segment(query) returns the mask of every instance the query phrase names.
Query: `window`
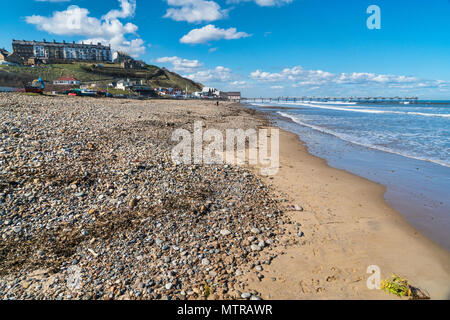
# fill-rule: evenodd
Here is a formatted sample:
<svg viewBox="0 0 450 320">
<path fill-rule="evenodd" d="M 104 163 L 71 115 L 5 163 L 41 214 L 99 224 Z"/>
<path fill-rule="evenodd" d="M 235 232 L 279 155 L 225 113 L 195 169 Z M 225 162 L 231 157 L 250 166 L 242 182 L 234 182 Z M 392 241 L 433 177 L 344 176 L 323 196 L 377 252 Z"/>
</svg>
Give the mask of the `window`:
<svg viewBox="0 0 450 320">
<path fill-rule="evenodd" d="M 34 56 L 39 57 L 44 57 L 45 53 L 44 46 L 34 46 L 33 48 L 33 52 Z"/>
</svg>

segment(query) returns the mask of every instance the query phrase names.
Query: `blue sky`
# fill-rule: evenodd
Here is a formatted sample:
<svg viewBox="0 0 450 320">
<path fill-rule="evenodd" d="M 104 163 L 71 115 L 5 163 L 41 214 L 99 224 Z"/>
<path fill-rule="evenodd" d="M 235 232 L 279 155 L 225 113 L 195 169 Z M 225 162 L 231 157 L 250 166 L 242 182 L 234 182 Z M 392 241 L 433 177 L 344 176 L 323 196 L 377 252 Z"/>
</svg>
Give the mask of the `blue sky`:
<svg viewBox="0 0 450 320">
<path fill-rule="evenodd" d="M 440 99 L 450 98 L 450 0 L 348 0 L 344 1 L 330 0 L 108 0 L 19 0 L 9 3 L 0 13 L 0 46 L 11 50 L 11 39 L 98 41 L 110 43 L 114 48 L 125 50 L 148 63 L 166 67 L 209 86 L 225 90 L 241 90 L 245 96 L 384 96 L 415 96 Z M 381 29 L 368 29 L 366 22 L 370 15 L 366 11 L 370 5 L 378 5 L 381 11 Z"/>
</svg>

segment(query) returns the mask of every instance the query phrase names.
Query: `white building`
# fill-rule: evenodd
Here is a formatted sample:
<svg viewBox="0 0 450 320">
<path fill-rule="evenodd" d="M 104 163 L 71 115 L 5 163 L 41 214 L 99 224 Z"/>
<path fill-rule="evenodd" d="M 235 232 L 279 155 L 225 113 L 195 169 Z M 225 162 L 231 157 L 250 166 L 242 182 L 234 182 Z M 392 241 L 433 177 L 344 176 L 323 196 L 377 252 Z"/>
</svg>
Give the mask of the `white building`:
<svg viewBox="0 0 450 320">
<path fill-rule="evenodd" d="M 220 95 L 220 91 L 214 88 L 210 87 L 204 87 L 202 90 L 201 95 L 204 96 L 210 96 L 219 97 Z"/>
<path fill-rule="evenodd" d="M 137 83 L 131 81 L 128 79 L 126 80 L 119 80 L 116 85 L 116 89 L 122 90 L 126 90 L 130 88 L 131 87 Z"/>
<path fill-rule="evenodd" d="M 78 80 L 72 77 L 62 77 L 58 79 L 53 81 L 53 84 L 56 85 L 80 85 L 81 82 Z"/>
</svg>

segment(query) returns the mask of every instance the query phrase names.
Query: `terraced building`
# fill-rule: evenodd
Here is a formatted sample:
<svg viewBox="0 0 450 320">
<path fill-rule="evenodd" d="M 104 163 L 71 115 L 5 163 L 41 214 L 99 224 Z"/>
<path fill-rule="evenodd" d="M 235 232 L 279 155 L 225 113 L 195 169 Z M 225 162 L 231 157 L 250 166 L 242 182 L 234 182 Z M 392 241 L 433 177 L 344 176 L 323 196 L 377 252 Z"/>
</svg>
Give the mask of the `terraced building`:
<svg viewBox="0 0 450 320">
<path fill-rule="evenodd" d="M 26 63 L 30 60 L 39 60 L 45 63 L 58 63 L 81 62 L 111 62 L 112 58 L 111 47 L 103 45 L 100 43 L 94 44 L 74 43 L 76 42 L 68 43 L 64 41 L 61 43 L 55 41 L 51 42 L 47 42 L 44 38 L 43 42 L 20 40 L 13 40 L 12 43 L 13 53 L 18 56 Z"/>
</svg>

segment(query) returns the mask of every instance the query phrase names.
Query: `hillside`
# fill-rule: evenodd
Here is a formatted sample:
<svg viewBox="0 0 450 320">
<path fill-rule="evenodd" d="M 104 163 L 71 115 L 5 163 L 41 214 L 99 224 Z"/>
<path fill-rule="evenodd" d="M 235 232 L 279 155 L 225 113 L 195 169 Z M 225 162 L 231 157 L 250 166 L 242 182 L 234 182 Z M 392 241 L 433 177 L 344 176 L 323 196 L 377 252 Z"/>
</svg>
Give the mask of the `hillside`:
<svg viewBox="0 0 450 320">
<path fill-rule="evenodd" d="M 106 86 L 108 83 L 122 79 L 139 80 L 144 80 L 149 85 L 153 87 L 169 87 L 185 89 L 187 87 L 188 91 L 192 92 L 201 90 L 203 85 L 182 77 L 175 73 L 153 65 L 147 65 L 144 69 L 140 70 L 129 69 L 127 70 L 121 68 L 116 64 L 105 64 L 100 67 L 96 67 L 92 64 L 82 63 L 74 63 L 72 64 L 64 64 L 46 65 L 37 67 L 19 66 L 0 66 L 0 82 L 2 86 L 21 87 L 24 81 L 36 78 L 40 76 L 45 82 L 50 82 L 62 76 L 71 76 L 85 83 L 95 83 Z"/>
</svg>

